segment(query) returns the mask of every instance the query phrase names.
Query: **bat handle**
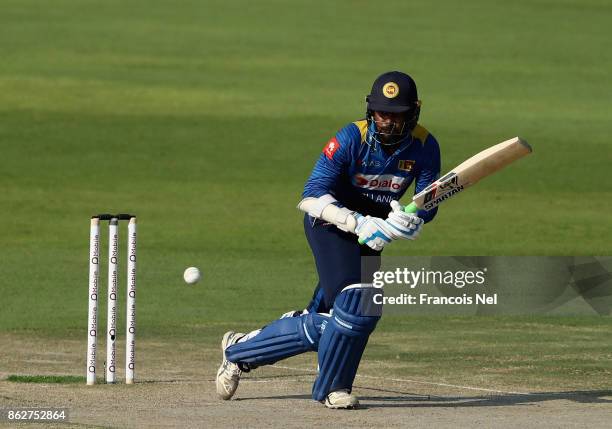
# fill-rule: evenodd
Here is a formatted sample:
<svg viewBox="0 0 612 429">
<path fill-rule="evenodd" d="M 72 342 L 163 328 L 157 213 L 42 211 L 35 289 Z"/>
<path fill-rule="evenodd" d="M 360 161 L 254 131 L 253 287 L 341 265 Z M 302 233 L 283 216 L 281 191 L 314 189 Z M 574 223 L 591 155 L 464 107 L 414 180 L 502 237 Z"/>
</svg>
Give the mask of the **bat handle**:
<svg viewBox="0 0 612 429">
<path fill-rule="evenodd" d="M 404 212 L 409 213 L 415 213 L 419 210 L 418 209 L 417 205 L 413 202 L 410 203 L 410 204 L 404 207 Z"/>
</svg>

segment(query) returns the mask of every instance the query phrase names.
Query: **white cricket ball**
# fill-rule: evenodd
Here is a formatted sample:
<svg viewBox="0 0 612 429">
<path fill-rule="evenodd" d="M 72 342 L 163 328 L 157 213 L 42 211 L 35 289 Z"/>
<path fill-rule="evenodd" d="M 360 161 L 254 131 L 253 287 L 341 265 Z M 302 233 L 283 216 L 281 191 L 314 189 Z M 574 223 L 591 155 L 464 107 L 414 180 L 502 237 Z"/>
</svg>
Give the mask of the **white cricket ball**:
<svg viewBox="0 0 612 429">
<path fill-rule="evenodd" d="M 200 270 L 196 267 L 188 267 L 184 272 L 183 278 L 187 284 L 191 285 L 196 283 L 200 280 L 201 276 Z"/>
</svg>

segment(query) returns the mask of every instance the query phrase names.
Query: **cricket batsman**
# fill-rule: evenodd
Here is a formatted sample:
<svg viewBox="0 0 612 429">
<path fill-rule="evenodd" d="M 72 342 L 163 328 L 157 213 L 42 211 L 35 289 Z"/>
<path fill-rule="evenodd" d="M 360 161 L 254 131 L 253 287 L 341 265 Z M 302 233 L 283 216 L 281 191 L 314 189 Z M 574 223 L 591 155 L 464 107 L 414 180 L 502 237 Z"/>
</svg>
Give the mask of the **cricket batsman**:
<svg viewBox="0 0 612 429">
<path fill-rule="evenodd" d="M 217 373 L 216 386 L 219 397 L 228 400 L 235 394 L 242 373 L 305 352 L 314 351 L 318 352 L 318 373 L 312 389 L 312 398 L 330 408 L 355 408 L 360 402 L 351 392 L 358 366 L 370 335 L 375 328 L 381 313 L 365 305 L 374 290 L 368 272 L 372 273 L 380 268 L 380 255 L 384 247 L 395 240 L 416 240 L 423 225 L 434 218 L 437 209 L 410 214 L 405 212 L 398 201 L 414 181 L 416 195 L 439 177 L 440 155 L 438 142 L 426 129 L 418 124 L 421 105 L 414 80 L 404 72 L 392 71 L 383 74 L 376 79 L 366 100 L 366 117 L 345 126 L 326 144 L 307 181 L 298 208 L 306 213 L 304 219 L 305 235 L 314 256 L 319 279 L 312 300 L 305 310 L 289 312 L 261 329 L 246 334 L 229 331 L 222 338 L 223 361 Z M 370 256 L 376 266 L 362 273 L 362 256 Z"/>
</svg>

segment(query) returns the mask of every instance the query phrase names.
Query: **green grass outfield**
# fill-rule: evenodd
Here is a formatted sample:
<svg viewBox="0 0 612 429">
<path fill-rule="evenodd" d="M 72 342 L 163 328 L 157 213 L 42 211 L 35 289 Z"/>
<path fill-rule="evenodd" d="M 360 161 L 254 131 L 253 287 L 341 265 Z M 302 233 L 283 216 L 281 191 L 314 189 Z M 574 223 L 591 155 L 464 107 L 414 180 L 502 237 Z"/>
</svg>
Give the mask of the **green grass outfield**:
<svg viewBox="0 0 612 429">
<path fill-rule="evenodd" d="M 440 140 L 444 171 L 487 146 L 518 134 L 534 146 L 534 154 L 442 206 L 438 216 L 415 243 L 396 243 L 388 254 L 441 255 L 611 255 L 612 197 L 609 102 L 612 55 L 609 47 L 612 6 L 605 1 L 444 1 L 429 5 L 397 1 L 381 5 L 364 1 L 312 2 L 261 1 L 53 1 L 6 0 L 0 9 L 0 331 L 31 335 L 85 337 L 89 215 L 97 212 L 130 211 L 139 215 L 139 337 L 181 336 L 211 345 L 224 324 L 261 322 L 307 302 L 316 279 L 311 256 L 302 233 L 301 214 L 295 209 L 304 181 L 325 142 L 344 124 L 364 116 L 364 97 L 376 75 L 391 68 L 408 71 L 416 78 L 424 105 L 420 121 Z M 441 318 L 429 323 L 387 320 L 381 324 L 380 339 L 394 333 L 435 348 L 433 329 L 450 336 L 457 326 Z M 610 374 L 610 344 L 595 337 L 588 354 L 572 361 L 578 369 L 594 364 L 589 380 L 595 383 Z M 518 319 L 491 318 L 487 327 L 516 330 L 516 348 L 538 360 L 562 352 L 553 346 L 533 352 L 533 340 Z M 561 318 L 529 321 L 571 347 L 580 346 Z M 205 278 L 194 288 L 181 283 L 184 267 L 199 265 Z M 601 333 L 612 325 L 608 317 L 581 321 Z M 488 354 L 492 339 L 484 334 L 472 347 Z M 402 352 L 392 349 L 387 356 L 413 361 L 407 341 Z M 479 319 L 464 319 L 465 336 Z M 375 344 L 370 353 L 381 358 L 386 352 Z M 104 327 L 105 302 L 100 305 Z"/>
</svg>

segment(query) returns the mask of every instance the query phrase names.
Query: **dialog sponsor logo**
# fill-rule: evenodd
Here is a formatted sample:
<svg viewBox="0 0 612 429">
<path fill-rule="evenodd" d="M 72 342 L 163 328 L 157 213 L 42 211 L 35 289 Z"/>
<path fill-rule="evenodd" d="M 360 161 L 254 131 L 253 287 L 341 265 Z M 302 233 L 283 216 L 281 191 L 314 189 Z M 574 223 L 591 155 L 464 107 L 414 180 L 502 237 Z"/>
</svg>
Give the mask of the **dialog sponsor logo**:
<svg viewBox="0 0 612 429">
<path fill-rule="evenodd" d="M 404 189 L 407 178 L 393 175 L 373 175 L 355 174 L 352 181 L 354 186 L 366 189 L 381 191 L 399 192 Z"/>
</svg>

